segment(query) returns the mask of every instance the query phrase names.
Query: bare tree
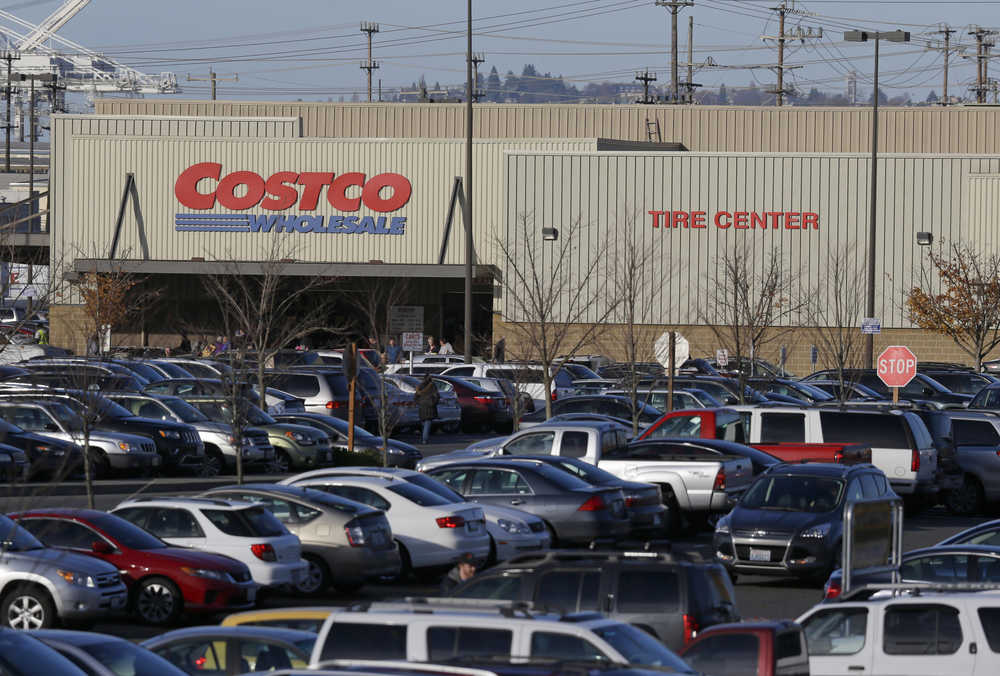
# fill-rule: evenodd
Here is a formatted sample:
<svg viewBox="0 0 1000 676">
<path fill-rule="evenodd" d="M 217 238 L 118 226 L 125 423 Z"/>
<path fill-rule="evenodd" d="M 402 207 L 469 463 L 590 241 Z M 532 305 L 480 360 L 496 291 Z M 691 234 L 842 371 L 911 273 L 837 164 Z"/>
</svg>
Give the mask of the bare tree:
<svg viewBox="0 0 1000 676">
<path fill-rule="evenodd" d="M 866 272 L 864 256 L 859 256 L 855 246 L 850 245 L 843 248 L 828 251 L 824 265 L 825 273 L 811 294 L 806 310 L 810 331 L 824 368 L 836 371 L 839 385 L 839 397 L 843 402 L 850 398 L 850 386 L 855 379 L 846 374 L 863 367 L 864 341 L 860 328 L 865 306 L 864 290 L 857 282 L 865 277 Z"/>
<path fill-rule="evenodd" d="M 502 280 L 505 310 L 503 318 L 520 345 L 522 354 L 536 359 L 541 363 L 544 392 L 551 392 L 552 382 L 564 361 L 577 354 L 583 346 L 592 342 L 605 328 L 605 323 L 618 305 L 618 299 L 608 298 L 603 292 L 608 246 L 606 241 L 584 243 L 582 239 L 589 231 L 578 221 L 564 226 L 553 241 L 543 241 L 540 230 L 530 215 L 522 214 L 516 219 L 515 230 L 506 241 L 498 237 L 494 242 L 505 268 Z M 545 396 L 546 417 L 551 417 L 551 397 Z"/>
<path fill-rule="evenodd" d="M 954 243 L 946 250 L 929 254 L 932 269 L 922 269 L 920 285 L 911 289 L 906 298 L 906 307 L 910 320 L 923 329 L 946 335 L 975 362 L 977 372 L 981 369 L 982 361 L 1000 342 L 1000 254 L 981 253 L 969 245 Z M 936 287 L 942 289 L 938 294 L 930 290 Z"/>
<path fill-rule="evenodd" d="M 806 305 L 806 298 L 793 296 L 792 284 L 796 276 L 784 263 L 780 251 L 775 248 L 761 260 L 760 251 L 752 251 L 749 243 L 728 250 L 717 259 L 717 263 L 706 276 L 703 294 L 707 300 L 699 314 L 701 321 L 709 327 L 721 346 L 734 355 L 738 366 L 739 399 L 742 404 L 745 399 L 747 373 L 743 366 L 746 355 L 751 363 L 771 344 L 790 332 L 789 320 L 796 318 Z M 754 268 L 759 260 L 759 269 Z"/>
<path fill-rule="evenodd" d="M 279 234 L 270 240 L 264 258 L 249 271 L 235 260 L 218 260 L 219 272 L 202 279 L 207 292 L 215 301 L 219 312 L 219 325 L 232 341 L 230 354 L 224 358 L 232 368 L 226 387 L 233 419 L 231 423 L 240 447 L 243 443 L 243 432 L 247 426 L 245 378 L 252 367 L 255 383 L 262 399 L 266 396 L 265 371 L 280 351 L 293 346 L 310 336 L 321 331 L 343 333 L 344 327 L 330 325 L 334 278 L 327 276 L 288 276 L 297 250 Z M 241 453 L 237 453 L 237 481 L 242 483 L 243 469 Z"/>
</svg>

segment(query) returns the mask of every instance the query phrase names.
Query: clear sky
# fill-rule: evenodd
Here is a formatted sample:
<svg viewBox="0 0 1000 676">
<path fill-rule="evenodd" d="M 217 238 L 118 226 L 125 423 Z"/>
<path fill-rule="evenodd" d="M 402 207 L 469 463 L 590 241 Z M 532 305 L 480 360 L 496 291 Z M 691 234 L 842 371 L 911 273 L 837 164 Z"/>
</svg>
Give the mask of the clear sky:
<svg viewBox="0 0 1000 676">
<path fill-rule="evenodd" d="M 358 28 L 361 21 L 378 22 L 382 31 L 375 36 L 375 55 L 384 89 L 407 88 L 423 74 L 429 83 L 454 84 L 464 83 L 465 23 L 466 3 L 459 0 L 284 0 L 93 0 L 58 33 L 147 73 L 175 71 L 188 97 L 207 97 L 207 85 L 184 82 L 186 75 L 204 76 L 212 65 L 222 77 L 238 72 L 239 83 L 220 83 L 220 98 L 335 100 L 357 93 L 364 98 L 365 78 L 359 62 L 367 57 L 365 38 Z M 577 85 L 606 80 L 632 82 L 635 70 L 655 69 L 659 84 L 669 81 L 669 11 L 650 0 L 512 0 L 491 3 L 473 0 L 474 50 L 485 54 L 484 75 L 495 65 L 502 74 L 532 62 L 540 73 L 560 74 Z M 891 97 L 907 91 L 922 100 L 932 88 L 941 94 L 943 54 L 935 32 L 944 21 L 957 30 L 952 40 L 974 57 L 976 49 L 968 27 L 1000 22 L 996 2 L 940 0 L 815 0 L 791 3 L 785 31 L 823 28 L 823 39 L 791 43 L 784 62 L 803 66 L 786 76 L 799 88 L 844 92 L 848 72 L 857 70 L 859 94 L 869 94 L 873 45 L 843 43 L 843 30 L 853 28 L 891 30 L 897 27 L 913 32 L 912 44 L 883 43 L 881 69 L 883 90 Z M 774 0 L 699 0 L 680 12 L 680 62 L 685 63 L 688 16 L 694 16 L 694 62 L 702 65 L 710 58 L 714 66 L 699 67 L 695 80 L 708 88 L 745 86 L 752 81 L 763 87 L 773 86 L 775 75 L 766 66 L 776 61 L 775 45 L 760 38 L 778 32 Z M 0 7 L 27 21 L 38 22 L 59 6 L 62 0 L 0 0 Z M 950 82 L 951 94 L 968 95 L 967 85 L 975 79 L 975 62 L 953 52 Z M 1000 77 L 1000 62 L 992 68 Z"/>
</svg>

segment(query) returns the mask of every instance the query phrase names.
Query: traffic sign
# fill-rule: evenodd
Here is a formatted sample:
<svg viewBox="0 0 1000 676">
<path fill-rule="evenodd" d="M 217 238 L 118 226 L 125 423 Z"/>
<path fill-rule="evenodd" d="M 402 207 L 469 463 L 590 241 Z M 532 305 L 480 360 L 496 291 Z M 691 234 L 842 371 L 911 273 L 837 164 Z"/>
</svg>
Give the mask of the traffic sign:
<svg viewBox="0 0 1000 676">
<path fill-rule="evenodd" d="M 877 375 L 887 387 L 894 388 L 904 387 L 916 376 L 917 359 L 913 352 L 904 346 L 890 346 L 881 353 L 876 361 Z"/>
<path fill-rule="evenodd" d="M 861 326 L 861 332 L 864 334 L 881 334 L 881 320 L 878 318 L 863 318 Z"/>
<path fill-rule="evenodd" d="M 729 357 L 728 350 L 724 349 L 717 349 L 716 354 L 716 362 L 719 367 L 724 368 L 728 367 Z"/>
<path fill-rule="evenodd" d="M 424 341 L 423 334 L 419 332 L 403 332 L 401 335 L 401 349 L 406 352 L 423 352 L 424 348 Z"/>
</svg>

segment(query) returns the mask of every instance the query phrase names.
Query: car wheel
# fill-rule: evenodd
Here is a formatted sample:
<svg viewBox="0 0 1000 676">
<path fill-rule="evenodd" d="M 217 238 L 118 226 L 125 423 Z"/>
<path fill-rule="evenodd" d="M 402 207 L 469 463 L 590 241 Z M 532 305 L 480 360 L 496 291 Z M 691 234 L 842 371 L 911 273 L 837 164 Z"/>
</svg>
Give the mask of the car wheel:
<svg viewBox="0 0 1000 676">
<path fill-rule="evenodd" d="M 672 488 L 668 486 L 663 486 L 662 491 L 662 502 L 667 509 L 667 513 L 664 520 L 664 527 L 667 535 L 675 535 L 680 532 L 682 522 L 680 507 Z"/>
<path fill-rule="evenodd" d="M 484 568 L 488 568 L 496 565 L 498 561 L 497 556 L 497 550 L 496 543 L 493 537 L 489 535 L 489 540 L 490 546 L 488 556 L 484 566 Z"/>
<path fill-rule="evenodd" d="M 320 559 L 314 555 L 307 555 L 302 558 L 307 562 L 308 566 L 307 572 L 294 587 L 299 594 L 306 595 L 310 595 L 324 590 L 330 586 L 330 575 L 326 564 Z"/>
<path fill-rule="evenodd" d="M 103 479 L 108 478 L 111 473 L 111 467 L 110 462 L 105 453 L 101 451 L 94 451 L 91 467 L 91 475 L 92 479 Z"/>
<path fill-rule="evenodd" d="M 399 549 L 400 559 L 400 570 L 396 578 L 396 580 L 401 582 L 406 580 L 413 571 L 412 560 L 406 548 L 402 543 L 397 541 Z"/>
<path fill-rule="evenodd" d="M 173 623 L 180 614 L 183 604 L 183 599 L 176 585 L 166 578 L 154 577 L 142 581 L 134 592 L 133 607 L 136 615 L 145 623 L 155 625 L 165 625 Z"/>
<path fill-rule="evenodd" d="M 208 452 L 204 455 L 199 473 L 200 477 L 215 477 L 221 473 L 224 465 L 221 453 L 216 451 Z"/>
<path fill-rule="evenodd" d="M 290 472 L 292 464 L 290 457 L 286 451 L 276 449 L 275 458 L 271 465 L 271 473 L 286 474 Z"/>
<path fill-rule="evenodd" d="M 4 625 L 14 629 L 24 630 L 45 629 L 54 626 L 56 618 L 54 605 L 48 593 L 41 588 L 33 585 L 18 585 L 4 597 L 3 601 L 0 605 L 0 620 Z"/>
<path fill-rule="evenodd" d="M 550 548 L 554 549 L 558 547 L 558 538 L 557 533 L 555 529 L 552 524 L 545 520 L 544 524 L 550 536 Z"/>
<path fill-rule="evenodd" d="M 970 515 L 979 513 L 983 510 L 984 502 L 984 496 L 983 489 L 978 480 L 966 474 L 962 486 L 949 491 L 945 500 L 945 504 L 950 513 L 957 515 Z"/>
</svg>

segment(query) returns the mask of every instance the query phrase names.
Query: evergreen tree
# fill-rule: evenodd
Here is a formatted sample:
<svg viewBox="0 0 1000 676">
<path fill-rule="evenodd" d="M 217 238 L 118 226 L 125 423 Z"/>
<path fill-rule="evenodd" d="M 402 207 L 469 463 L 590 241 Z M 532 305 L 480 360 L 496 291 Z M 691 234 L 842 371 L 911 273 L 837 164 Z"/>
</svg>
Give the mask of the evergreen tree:
<svg viewBox="0 0 1000 676">
<path fill-rule="evenodd" d="M 939 98 L 935 91 L 931 90 L 926 99 L 926 103 L 933 104 L 939 102 Z"/>
<path fill-rule="evenodd" d="M 493 66 L 486 81 L 486 100 L 493 102 L 501 102 L 501 93 L 502 83 L 498 73 L 497 68 Z"/>
<path fill-rule="evenodd" d="M 726 87 L 724 83 L 721 83 L 718 92 L 717 105 L 729 105 L 729 96 Z"/>
</svg>

